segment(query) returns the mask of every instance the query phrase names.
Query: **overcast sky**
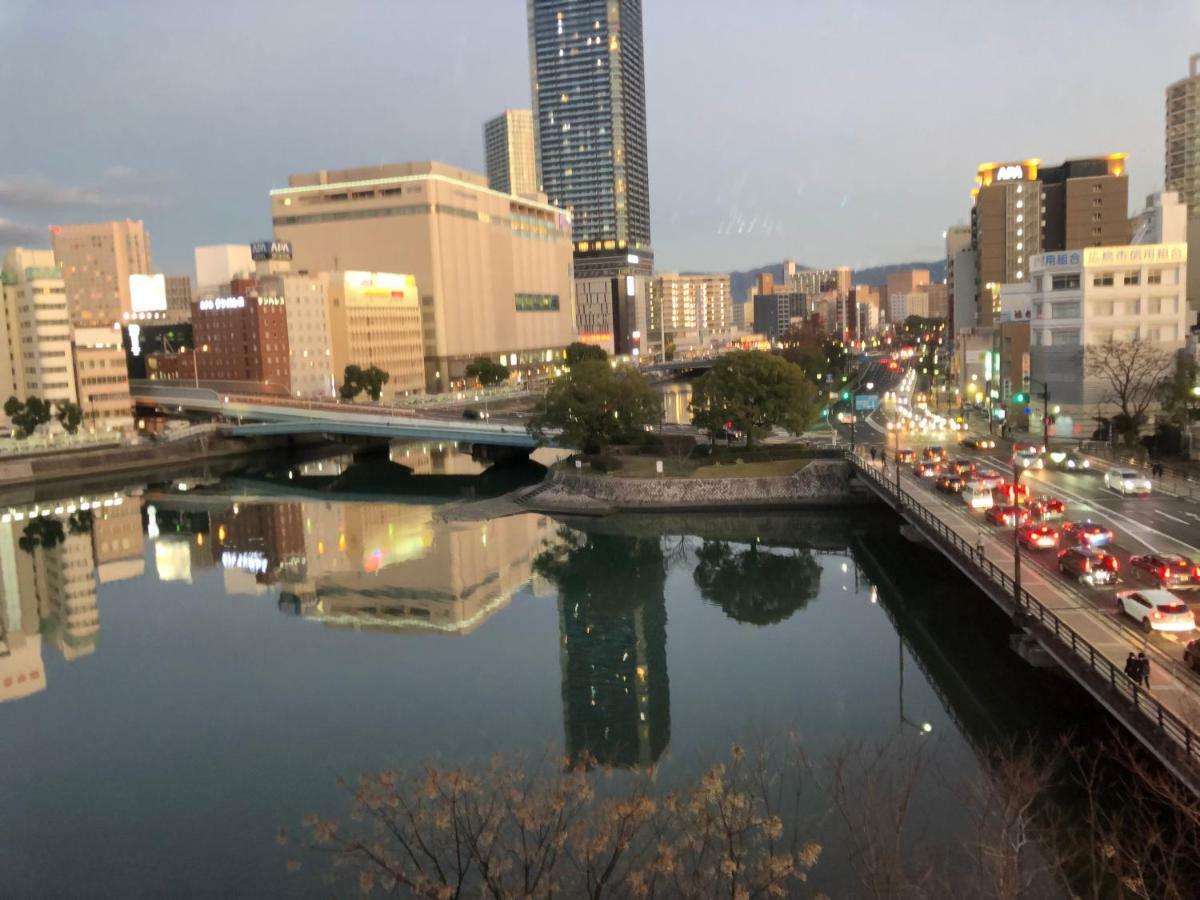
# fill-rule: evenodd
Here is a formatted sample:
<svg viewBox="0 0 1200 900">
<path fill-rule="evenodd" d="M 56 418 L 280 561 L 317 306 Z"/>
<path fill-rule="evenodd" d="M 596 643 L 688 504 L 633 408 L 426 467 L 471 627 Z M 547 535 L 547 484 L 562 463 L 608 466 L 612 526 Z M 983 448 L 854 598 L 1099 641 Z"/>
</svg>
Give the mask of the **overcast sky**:
<svg viewBox="0 0 1200 900">
<path fill-rule="evenodd" d="M 979 162 L 1037 156 L 1050 164 L 1075 155 L 1129 151 L 1131 211 L 1162 184 L 1164 87 L 1187 73 L 1187 55 L 1200 51 L 1200 1 L 1055 0 L 1051 2 L 940 0 L 644 0 L 653 241 L 659 270 L 744 268 L 791 257 L 810 265 L 866 265 L 940 257 L 944 227 L 967 219 L 974 172 Z M 158 269 L 190 273 L 195 244 L 254 241 L 271 236 L 267 192 L 295 171 L 431 158 L 482 169 L 482 121 L 502 109 L 531 104 L 524 0 L 0 0 L 0 85 L 5 86 L 0 127 L 0 244 L 44 244 L 47 224 L 129 217 L 146 220 Z"/>
</svg>

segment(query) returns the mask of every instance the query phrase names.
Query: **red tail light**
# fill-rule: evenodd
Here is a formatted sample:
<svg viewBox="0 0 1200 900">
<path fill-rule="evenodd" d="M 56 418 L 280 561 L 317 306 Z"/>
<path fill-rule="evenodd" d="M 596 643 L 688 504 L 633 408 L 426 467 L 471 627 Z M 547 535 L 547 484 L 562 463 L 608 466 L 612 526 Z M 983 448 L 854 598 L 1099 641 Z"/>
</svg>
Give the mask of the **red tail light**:
<svg viewBox="0 0 1200 900">
<path fill-rule="evenodd" d="M 1200 566 L 1196 566 L 1192 568 L 1192 576 L 1200 579 Z"/>
<path fill-rule="evenodd" d="M 1159 570 L 1159 575 L 1160 579 L 1165 580 L 1169 577 L 1169 567 L 1161 567 Z"/>
</svg>

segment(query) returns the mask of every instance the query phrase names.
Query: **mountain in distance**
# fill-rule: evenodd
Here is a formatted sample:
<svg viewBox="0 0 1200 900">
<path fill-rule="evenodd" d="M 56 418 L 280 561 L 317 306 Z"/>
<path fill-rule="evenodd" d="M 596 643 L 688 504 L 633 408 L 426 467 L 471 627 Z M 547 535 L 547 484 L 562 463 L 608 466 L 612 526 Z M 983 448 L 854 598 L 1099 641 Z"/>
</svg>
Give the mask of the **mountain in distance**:
<svg viewBox="0 0 1200 900">
<path fill-rule="evenodd" d="M 917 269 L 929 269 L 931 282 L 939 283 L 945 280 L 945 259 L 929 262 L 910 262 L 876 266 L 853 271 L 853 284 L 870 285 L 885 285 L 889 273 Z M 745 301 L 747 289 L 754 284 L 760 274 L 771 273 L 778 284 L 783 278 L 783 262 L 741 271 L 730 272 L 732 295 L 735 304 Z M 801 266 L 802 270 L 812 267 Z"/>
</svg>

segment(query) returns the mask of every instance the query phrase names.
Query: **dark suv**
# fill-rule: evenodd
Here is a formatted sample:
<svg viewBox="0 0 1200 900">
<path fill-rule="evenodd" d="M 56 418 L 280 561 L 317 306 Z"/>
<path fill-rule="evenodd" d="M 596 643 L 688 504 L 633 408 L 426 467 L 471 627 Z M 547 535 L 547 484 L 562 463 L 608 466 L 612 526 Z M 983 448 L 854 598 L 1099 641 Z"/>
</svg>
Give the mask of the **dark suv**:
<svg viewBox="0 0 1200 900">
<path fill-rule="evenodd" d="M 1118 579 L 1119 562 L 1114 556 L 1096 548 L 1084 546 L 1062 549 L 1058 555 L 1058 567 L 1062 574 L 1075 580 L 1092 586 L 1114 584 Z"/>
</svg>

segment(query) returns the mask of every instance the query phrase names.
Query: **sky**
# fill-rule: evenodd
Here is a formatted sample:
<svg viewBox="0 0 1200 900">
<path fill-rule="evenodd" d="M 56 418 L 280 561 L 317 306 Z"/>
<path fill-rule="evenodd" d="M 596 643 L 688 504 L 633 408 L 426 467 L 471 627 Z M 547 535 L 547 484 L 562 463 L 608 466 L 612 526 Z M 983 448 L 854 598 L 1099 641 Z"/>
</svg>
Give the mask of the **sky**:
<svg viewBox="0 0 1200 900">
<path fill-rule="evenodd" d="M 933 260 L 944 256 L 943 230 L 967 220 L 977 164 L 1036 156 L 1049 165 L 1070 157 L 1128 151 L 1131 214 L 1163 180 L 1164 88 L 1187 73 L 1188 55 L 1200 51 L 1200 3 L 1195 0 L 1078 0 L 978 2 L 967 0 L 644 0 L 652 233 L 658 270 L 721 271 L 792 259 L 814 267 Z M 270 238 L 268 192 L 294 172 L 428 158 L 482 170 L 482 122 L 503 109 L 531 104 L 524 0 L 103 0 L 0 0 L 0 85 L 5 85 L 0 133 L 0 245 L 45 246 L 48 224 L 142 218 L 151 234 L 157 270 L 192 273 L 194 246 Z"/>
</svg>

